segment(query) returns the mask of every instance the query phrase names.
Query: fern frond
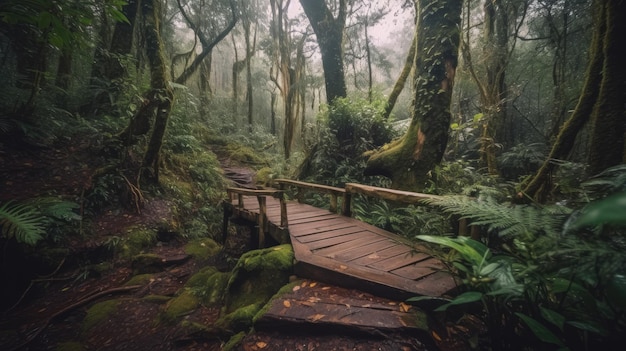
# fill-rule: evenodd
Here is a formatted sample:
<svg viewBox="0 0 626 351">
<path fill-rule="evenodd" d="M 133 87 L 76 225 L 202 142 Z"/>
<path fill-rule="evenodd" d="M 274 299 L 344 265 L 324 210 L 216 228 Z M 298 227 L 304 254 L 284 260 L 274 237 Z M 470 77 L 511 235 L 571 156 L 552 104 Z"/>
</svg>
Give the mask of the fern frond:
<svg viewBox="0 0 626 351">
<path fill-rule="evenodd" d="M 38 209 L 41 213 L 44 216 L 69 222 L 81 219 L 81 216 L 76 213 L 75 210 L 79 209 L 80 205 L 75 202 L 60 199 L 53 197 L 40 197 L 28 202 Z"/>
<path fill-rule="evenodd" d="M 430 199 L 423 201 L 429 204 L 440 207 L 446 212 L 460 216 L 471 220 L 473 225 L 478 225 L 485 226 L 491 231 L 497 232 L 502 237 L 525 235 L 535 235 L 540 233 L 544 233 L 550 235 L 557 235 L 560 231 L 560 227 L 563 219 L 559 216 L 555 216 L 553 211 L 543 211 L 543 209 L 526 205 L 503 205 L 490 198 L 479 201 L 463 196 L 444 196 L 436 199 Z"/>
<path fill-rule="evenodd" d="M 45 232 L 44 226 L 45 218 L 34 208 L 30 206 L 22 204 L 14 204 L 10 201 L 0 207 L 0 234 L 8 239 L 14 238 L 19 242 L 34 245 L 42 238 Z"/>
</svg>

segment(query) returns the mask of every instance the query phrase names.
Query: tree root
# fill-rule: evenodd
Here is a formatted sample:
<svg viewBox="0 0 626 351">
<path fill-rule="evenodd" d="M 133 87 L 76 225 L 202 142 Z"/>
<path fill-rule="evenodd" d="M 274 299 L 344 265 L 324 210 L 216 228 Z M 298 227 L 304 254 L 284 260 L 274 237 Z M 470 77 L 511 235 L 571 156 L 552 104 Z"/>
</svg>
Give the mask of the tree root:
<svg viewBox="0 0 626 351">
<path fill-rule="evenodd" d="M 124 286 L 110 289 L 94 293 L 82 299 L 77 302 L 66 307 L 55 313 L 44 321 L 43 325 L 33 333 L 21 344 L 8 350 L 15 351 L 23 348 L 34 340 L 42 331 L 46 329 L 49 324 L 56 318 L 74 309 L 82 306 L 100 297 L 111 294 L 116 293 L 125 292 L 137 289 L 143 286 L 141 285 L 134 285 L 130 286 Z"/>
</svg>

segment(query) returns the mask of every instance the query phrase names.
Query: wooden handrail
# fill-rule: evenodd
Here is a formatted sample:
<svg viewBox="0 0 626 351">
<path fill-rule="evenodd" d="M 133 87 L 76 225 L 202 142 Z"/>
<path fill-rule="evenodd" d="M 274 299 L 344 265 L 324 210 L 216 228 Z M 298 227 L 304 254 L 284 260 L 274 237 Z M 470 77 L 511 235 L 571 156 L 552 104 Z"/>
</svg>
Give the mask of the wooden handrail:
<svg viewBox="0 0 626 351">
<path fill-rule="evenodd" d="M 338 197 L 341 196 L 344 200 L 342 203 L 342 214 L 345 201 L 346 189 L 325 185 L 310 183 L 299 181 L 287 179 L 277 179 L 273 182 L 277 184 L 281 190 L 286 190 L 287 186 L 293 186 L 298 188 L 297 197 L 298 202 L 302 203 L 304 198 L 304 192 L 299 190 L 308 190 L 315 191 L 319 193 L 327 193 L 330 197 L 330 206 L 329 211 L 336 213 L 338 205 Z"/>
<path fill-rule="evenodd" d="M 237 207 L 243 210 L 244 206 L 243 196 L 256 196 L 259 204 L 259 246 L 260 248 L 264 247 L 265 239 L 265 234 L 268 224 L 266 204 L 266 197 L 271 197 L 279 199 L 281 212 L 281 227 L 286 228 L 288 227 L 288 221 L 286 203 L 284 197 L 284 191 L 273 189 L 250 189 L 229 187 L 226 189 L 230 200 L 232 203 L 234 193 L 237 195 L 238 202 Z"/>
</svg>

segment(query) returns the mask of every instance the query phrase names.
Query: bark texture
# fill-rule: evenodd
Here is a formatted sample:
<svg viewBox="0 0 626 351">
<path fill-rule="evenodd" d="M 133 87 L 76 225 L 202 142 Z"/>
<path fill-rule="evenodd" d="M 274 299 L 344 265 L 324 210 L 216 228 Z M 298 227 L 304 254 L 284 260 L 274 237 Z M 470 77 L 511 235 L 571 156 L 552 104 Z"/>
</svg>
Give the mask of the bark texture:
<svg viewBox="0 0 626 351">
<path fill-rule="evenodd" d="M 401 138 L 384 147 L 370 156 L 365 171 L 365 175 L 382 175 L 392 179 L 392 187 L 405 190 L 421 190 L 428 179 L 428 173 L 441 161 L 448 139 L 448 132 L 451 116 L 449 107 L 456 68 L 459 43 L 459 27 L 461 16 L 461 2 L 453 0 L 442 0 L 434 1 L 418 0 L 417 5 L 416 48 L 413 83 L 414 87 L 414 96 L 412 104 L 412 121 L 406 134 Z"/>
</svg>

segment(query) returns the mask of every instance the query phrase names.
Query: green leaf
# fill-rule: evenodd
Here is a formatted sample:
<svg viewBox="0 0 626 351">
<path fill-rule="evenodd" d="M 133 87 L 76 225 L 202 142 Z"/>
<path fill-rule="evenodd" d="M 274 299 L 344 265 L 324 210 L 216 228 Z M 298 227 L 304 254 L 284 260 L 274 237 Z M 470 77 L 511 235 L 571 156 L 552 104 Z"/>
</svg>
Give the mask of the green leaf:
<svg viewBox="0 0 626 351">
<path fill-rule="evenodd" d="M 626 226 L 626 198 L 626 192 L 622 192 L 608 196 L 601 200 L 595 201 L 589 204 L 583 209 L 582 214 L 572 225 L 571 228 L 575 229 L 606 224 L 619 227 Z"/>
<path fill-rule="evenodd" d="M 9 201 L 0 207 L 0 234 L 9 239 L 14 237 L 19 242 L 34 245 L 42 238 L 45 232 L 44 227 L 45 218 L 34 208 L 26 205 L 14 204 Z"/>
<path fill-rule="evenodd" d="M 475 123 L 479 122 L 483 119 L 484 115 L 483 113 L 479 113 L 475 115 L 474 114 L 473 121 Z"/>
<path fill-rule="evenodd" d="M 470 303 L 478 301 L 482 299 L 483 295 L 481 292 L 473 291 L 468 291 L 458 296 L 448 303 L 437 308 L 435 311 L 445 311 L 449 307 L 454 305 L 458 305 Z"/>
<path fill-rule="evenodd" d="M 606 292 L 607 298 L 609 302 L 616 306 L 620 307 L 621 309 L 626 310 L 626 276 L 622 274 L 614 274 L 609 281 L 607 285 Z"/>
<path fill-rule="evenodd" d="M 516 312 L 515 314 L 526 324 L 537 338 L 544 342 L 557 345 L 561 347 L 566 347 L 563 343 L 558 337 L 542 324 L 536 320 L 522 313 Z"/>
<path fill-rule="evenodd" d="M 553 310 L 542 307 L 540 307 L 540 311 L 541 315 L 544 319 L 557 327 L 558 327 L 562 332 L 564 327 L 565 321 L 565 317 L 559 313 Z"/>
</svg>

